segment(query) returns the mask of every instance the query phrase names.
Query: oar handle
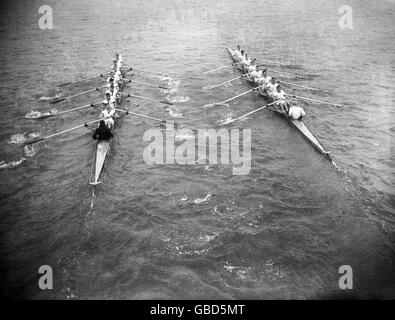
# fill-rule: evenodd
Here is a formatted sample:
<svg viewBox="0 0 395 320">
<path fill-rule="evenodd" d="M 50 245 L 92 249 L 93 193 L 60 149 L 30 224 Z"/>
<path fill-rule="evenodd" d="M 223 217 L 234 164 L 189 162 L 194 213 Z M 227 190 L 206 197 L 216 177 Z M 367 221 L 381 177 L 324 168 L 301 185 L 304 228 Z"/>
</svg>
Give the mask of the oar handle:
<svg viewBox="0 0 395 320">
<path fill-rule="evenodd" d="M 163 100 L 158 100 L 147 97 L 140 96 L 131 94 L 129 93 L 130 94 L 124 93 L 120 93 L 127 96 L 128 97 L 133 97 L 142 99 L 151 101 L 156 102 L 165 103 L 163 104 L 173 105 L 173 103 Z"/>
<path fill-rule="evenodd" d="M 219 104 L 223 104 L 231 101 L 244 95 L 256 89 L 254 88 L 252 89 L 251 89 L 247 91 L 233 97 L 223 101 L 216 103 Z"/>
<path fill-rule="evenodd" d="M 37 138 L 33 140 L 25 142 L 25 145 L 31 145 L 36 143 L 40 141 L 43 141 L 44 139 L 42 136 L 41 138 Z"/>
<path fill-rule="evenodd" d="M 280 83 L 288 84 L 289 85 L 302 88 L 314 91 L 320 91 L 319 89 L 306 86 L 300 85 L 297 84 L 284 81 L 280 81 Z"/>
<path fill-rule="evenodd" d="M 148 71 L 136 69 L 132 69 L 135 71 L 148 74 L 162 76 L 167 76 L 166 74 L 160 73 L 156 73 Z"/>
<path fill-rule="evenodd" d="M 124 80 L 128 80 L 130 82 L 138 83 L 144 85 L 153 87 L 158 88 L 164 89 L 168 89 L 168 88 L 163 86 L 149 83 L 139 81 L 135 80 L 128 79 L 124 79 Z"/>
<path fill-rule="evenodd" d="M 275 104 L 278 100 L 277 100 L 265 105 L 254 110 L 243 115 L 225 122 L 224 124 L 229 124 L 234 122 L 240 119 L 256 112 L 270 106 L 271 105 Z"/>
<path fill-rule="evenodd" d="M 75 83 L 76 83 L 92 79 L 97 77 L 101 77 L 102 75 L 103 74 L 98 74 L 100 75 L 97 75 L 89 77 L 74 81 L 65 83 L 58 85 L 58 87 L 61 87 Z M 106 73 L 104 74 L 109 74 L 110 72 Z"/>
<path fill-rule="evenodd" d="M 303 76 L 291 73 L 283 72 L 284 71 L 279 71 L 267 68 L 267 70 L 272 72 L 281 74 L 288 75 L 290 76 L 303 78 Z"/>
<path fill-rule="evenodd" d="M 102 119 L 96 119 L 74 127 L 72 128 L 67 129 L 60 132 L 55 133 L 47 136 L 35 139 L 31 141 L 25 142 L 25 145 L 29 145 L 40 141 L 55 137 L 65 133 L 84 127 L 84 126 L 87 127 L 87 125 L 95 123 L 100 121 Z"/>
<path fill-rule="evenodd" d="M 300 99 L 308 101 L 315 102 L 319 103 L 326 104 L 338 107 L 342 107 L 342 105 L 332 103 L 324 101 L 313 99 L 305 97 L 294 95 L 286 94 L 284 95 L 289 96 L 291 97 Z"/>
<path fill-rule="evenodd" d="M 130 111 L 116 108 L 115 110 L 117 111 L 126 113 L 126 115 L 130 114 L 135 116 L 144 118 L 160 122 L 166 122 L 165 120 L 159 119 L 144 115 L 135 113 Z"/>
</svg>

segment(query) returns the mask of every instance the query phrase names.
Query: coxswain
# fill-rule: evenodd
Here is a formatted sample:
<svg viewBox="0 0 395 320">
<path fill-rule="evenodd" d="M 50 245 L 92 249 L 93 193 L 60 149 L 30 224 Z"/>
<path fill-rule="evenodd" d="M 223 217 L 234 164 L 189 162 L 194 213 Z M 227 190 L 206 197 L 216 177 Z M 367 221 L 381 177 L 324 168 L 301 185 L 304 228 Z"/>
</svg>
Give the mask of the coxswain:
<svg viewBox="0 0 395 320">
<path fill-rule="evenodd" d="M 104 120 L 100 120 L 99 127 L 95 130 L 93 135 L 93 139 L 101 141 L 102 140 L 110 140 L 113 136 L 111 129 L 109 129 L 106 125 Z"/>
<path fill-rule="evenodd" d="M 301 120 L 306 114 L 303 108 L 293 105 L 292 104 L 289 108 L 288 115 L 291 119 L 296 120 Z"/>
</svg>

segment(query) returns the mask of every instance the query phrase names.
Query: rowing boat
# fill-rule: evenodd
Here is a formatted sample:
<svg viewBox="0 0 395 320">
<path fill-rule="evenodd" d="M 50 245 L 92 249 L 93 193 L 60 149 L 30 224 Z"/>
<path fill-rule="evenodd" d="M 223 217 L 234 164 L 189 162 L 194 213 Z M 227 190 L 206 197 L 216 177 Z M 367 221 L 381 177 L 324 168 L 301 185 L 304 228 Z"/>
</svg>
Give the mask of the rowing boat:
<svg viewBox="0 0 395 320">
<path fill-rule="evenodd" d="M 92 166 L 90 178 L 90 185 L 96 185 L 102 182 L 100 180 L 106 158 L 109 152 L 112 139 L 108 140 L 104 140 L 98 141 L 97 140 L 95 153 L 93 163 L 92 161 Z M 113 125 L 112 131 L 114 134 L 116 122 L 117 123 L 120 116 L 115 116 L 114 123 L 114 127 Z M 120 92 L 122 89 L 125 81 L 120 79 L 119 90 Z M 121 95 L 121 103 L 124 96 L 125 95 Z M 122 79 L 124 78 L 123 72 L 122 74 Z M 121 66 L 119 64 L 119 69 Z"/>
<path fill-rule="evenodd" d="M 302 135 L 317 151 L 326 156 L 327 159 L 332 162 L 332 164 L 336 166 L 335 162 L 333 160 L 330 156 L 328 150 L 327 152 L 317 139 L 307 127 L 301 120 L 295 120 L 289 117 L 282 113 L 275 107 L 269 107 L 269 109 L 279 114 L 284 118 L 295 128 L 299 131 Z M 248 82 L 256 87 L 257 83 L 247 75 L 246 77 Z M 233 55 L 233 51 L 229 48 L 227 49 L 231 57 L 234 62 L 238 62 Z M 257 93 L 263 97 L 268 100 L 270 100 L 268 96 L 258 90 Z M 236 67 L 239 71 L 243 73 L 247 73 L 243 68 L 236 65 Z"/>
</svg>

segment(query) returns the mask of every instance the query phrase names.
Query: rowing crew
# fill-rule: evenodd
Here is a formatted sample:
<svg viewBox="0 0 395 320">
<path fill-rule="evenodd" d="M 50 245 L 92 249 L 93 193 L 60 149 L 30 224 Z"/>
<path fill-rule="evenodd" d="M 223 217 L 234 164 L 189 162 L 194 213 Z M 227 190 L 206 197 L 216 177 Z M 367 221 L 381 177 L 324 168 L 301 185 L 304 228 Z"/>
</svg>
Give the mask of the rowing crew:
<svg viewBox="0 0 395 320">
<path fill-rule="evenodd" d="M 294 106 L 290 106 L 286 99 L 286 95 L 281 86 L 279 81 L 274 78 L 267 75 L 267 69 L 262 66 L 258 66 L 256 63 L 256 59 L 251 59 L 238 45 L 236 50 L 232 54 L 238 65 L 244 69 L 247 75 L 248 80 L 260 85 L 253 90 L 258 90 L 262 94 L 268 96 L 271 100 L 276 102 L 275 105 L 279 111 L 295 120 L 300 119 L 305 115 L 305 111 L 300 107 Z"/>
<path fill-rule="evenodd" d="M 95 130 L 93 135 L 93 139 L 102 140 L 108 140 L 113 137 L 112 130 L 114 126 L 114 117 L 117 117 L 116 111 L 116 107 L 120 102 L 121 97 L 119 91 L 122 84 L 123 79 L 122 70 L 122 57 L 116 52 L 116 59 L 113 60 L 113 66 L 111 67 L 112 71 L 106 81 L 106 85 L 107 89 L 105 93 L 105 98 L 102 103 L 103 108 L 99 117 L 101 119 L 99 123 L 99 127 Z"/>
</svg>

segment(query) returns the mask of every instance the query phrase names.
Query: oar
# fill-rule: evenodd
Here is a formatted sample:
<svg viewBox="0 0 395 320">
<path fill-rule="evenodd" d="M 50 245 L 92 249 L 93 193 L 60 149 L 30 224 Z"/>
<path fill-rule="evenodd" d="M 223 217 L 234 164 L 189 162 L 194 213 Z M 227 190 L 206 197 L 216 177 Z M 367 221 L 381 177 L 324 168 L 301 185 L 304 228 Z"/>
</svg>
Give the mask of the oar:
<svg viewBox="0 0 395 320">
<path fill-rule="evenodd" d="M 103 78 L 104 78 L 104 75 L 110 74 L 115 72 L 113 72 L 112 71 L 107 73 L 98 75 Z M 129 68 L 128 70 L 124 70 L 125 73 L 127 73 L 133 70 L 133 68 Z"/>
<path fill-rule="evenodd" d="M 128 71 L 132 71 L 131 70 L 139 72 L 148 74 L 162 76 L 166 76 L 166 77 L 169 75 L 161 73 L 156 73 L 149 71 L 141 70 L 132 68 Z"/>
<path fill-rule="evenodd" d="M 86 108 L 91 106 L 92 107 L 97 107 L 97 104 L 101 103 L 99 102 L 95 102 L 97 103 L 93 103 L 78 107 L 70 109 L 56 113 L 50 114 L 45 114 L 34 119 L 41 119 L 59 115 L 74 111 Z"/>
<path fill-rule="evenodd" d="M 233 100 L 242 96 L 248 93 L 253 91 L 259 87 L 255 87 L 257 88 L 254 88 L 242 93 L 235 96 L 226 100 L 216 103 L 214 104 L 223 104 Z"/>
<path fill-rule="evenodd" d="M 248 72 L 250 73 L 247 73 L 243 75 L 237 77 L 223 82 L 216 85 L 205 87 L 209 90 L 213 89 L 214 88 L 218 87 L 224 84 L 229 83 L 246 76 L 252 72 Z"/>
<path fill-rule="evenodd" d="M 229 124 L 236 121 L 240 119 L 256 112 L 270 106 L 271 105 L 272 105 L 278 101 L 274 101 L 274 102 L 267 104 L 252 111 L 245 114 L 234 119 L 229 120 L 223 123 L 224 125 Z"/>
<path fill-rule="evenodd" d="M 269 60 L 262 59 L 258 58 L 260 59 L 256 59 L 258 60 L 270 63 L 275 64 L 282 66 L 290 66 L 290 64 L 285 64 Z"/>
<path fill-rule="evenodd" d="M 342 107 L 342 105 L 331 103 L 324 101 L 313 99 L 305 97 L 294 95 L 288 94 L 284 94 L 287 96 L 300 99 L 308 101 L 315 102 L 319 103 L 326 104 L 338 107 Z"/>
<path fill-rule="evenodd" d="M 142 96 L 135 95 L 131 94 L 123 93 L 122 92 L 119 94 L 124 95 L 126 95 L 128 97 L 133 97 L 147 100 L 151 101 L 158 102 L 170 105 L 173 105 L 173 103 L 163 100 L 158 100 Z"/>
<path fill-rule="evenodd" d="M 280 80 L 280 84 L 282 83 L 297 87 L 314 91 L 320 91 L 319 89 L 306 86 L 302 85 L 300 85 L 293 83 L 287 82 Z"/>
<path fill-rule="evenodd" d="M 26 142 L 25 141 L 25 145 L 30 145 L 36 143 L 40 141 L 46 140 L 50 138 L 55 137 L 68 132 L 84 127 L 86 127 L 90 124 L 92 124 L 101 121 L 101 119 L 97 119 L 77 126 L 60 132 L 43 137 L 37 138 L 33 140 Z"/>
<path fill-rule="evenodd" d="M 89 77 L 74 81 L 65 83 L 58 85 L 58 87 L 61 87 L 76 83 L 84 81 L 95 78 L 100 77 L 104 76 L 102 75 L 104 74 L 100 74 L 98 75 L 97 75 Z M 105 74 L 105 75 L 110 73 L 112 72 L 108 72 L 106 73 Z"/>
<path fill-rule="evenodd" d="M 241 63 L 239 62 L 235 63 L 229 65 L 229 64 L 225 66 L 214 69 L 207 71 L 203 72 L 202 74 L 206 74 L 214 72 L 220 70 L 227 68 L 229 68 L 235 66 L 235 65 Z"/>
<path fill-rule="evenodd" d="M 103 86 L 89 90 L 88 90 L 84 92 L 67 97 L 52 101 L 48 102 L 51 104 L 59 103 L 67 99 L 69 99 L 79 96 L 95 91 L 99 91 L 100 87 L 101 88 L 107 87 L 105 85 Z"/>
<path fill-rule="evenodd" d="M 168 88 L 163 86 L 149 83 L 139 81 L 135 80 L 127 79 L 123 78 L 123 80 L 128 80 L 130 82 L 138 83 L 144 85 L 153 87 L 163 89 L 168 89 Z"/>
<path fill-rule="evenodd" d="M 122 112 L 126 113 L 126 115 L 130 114 L 135 116 L 138 117 L 144 118 L 160 122 L 166 122 L 166 120 L 162 120 L 162 119 L 155 118 L 148 116 L 136 113 L 126 110 L 115 108 L 116 111 Z"/>
<path fill-rule="evenodd" d="M 271 69 L 265 68 L 269 71 L 280 74 L 288 75 L 290 76 L 303 78 L 303 76 L 291 73 L 283 72 L 284 71 L 279 71 Z"/>
</svg>

